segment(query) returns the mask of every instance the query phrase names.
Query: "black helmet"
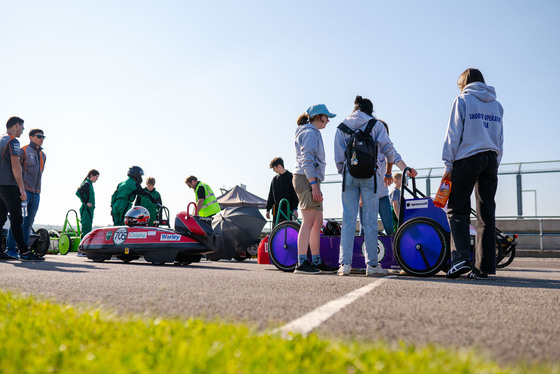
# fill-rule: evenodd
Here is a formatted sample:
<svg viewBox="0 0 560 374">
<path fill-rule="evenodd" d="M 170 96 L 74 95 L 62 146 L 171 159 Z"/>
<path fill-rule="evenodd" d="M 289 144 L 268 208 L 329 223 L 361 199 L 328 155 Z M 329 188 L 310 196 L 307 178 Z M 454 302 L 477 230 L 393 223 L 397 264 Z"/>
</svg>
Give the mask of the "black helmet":
<svg viewBox="0 0 560 374">
<path fill-rule="evenodd" d="M 147 226 L 149 222 L 150 218 L 150 214 L 148 210 L 141 206 L 136 206 L 127 211 L 125 215 L 125 224 L 128 226 Z"/>
<path fill-rule="evenodd" d="M 143 169 L 138 166 L 131 166 L 133 167 L 129 168 L 127 175 L 135 180 L 140 183 L 142 182 L 142 177 L 144 174 Z"/>
</svg>

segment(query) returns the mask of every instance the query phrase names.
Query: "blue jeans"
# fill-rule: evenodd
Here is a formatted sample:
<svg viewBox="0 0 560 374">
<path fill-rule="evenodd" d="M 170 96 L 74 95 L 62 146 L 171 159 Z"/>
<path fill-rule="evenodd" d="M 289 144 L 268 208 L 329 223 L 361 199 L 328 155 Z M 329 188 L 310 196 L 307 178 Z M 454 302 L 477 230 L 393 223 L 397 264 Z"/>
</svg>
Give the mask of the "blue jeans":
<svg viewBox="0 0 560 374">
<path fill-rule="evenodd" d="M 22 225 L 24 241 L 29 247 L 29 239 L 31 231 L 32 226 L 39 206 L 40 200 L 40 194 L 37 194 L 26 191 L 28 204 L 27 209 L 27 216 L 23 220 L 23 225 Z M 6 249 L 8 250 L 16 248 L 16 242 L 12 232 L 11 227 L 8 234 Z"/>
<path fill-rule="evenodd" d="M 393 220 L 390 201 L 388 195 L 383 197 L 379 198 L 379 215 L 382 221 L 385 234 L 389 236 L 393 234 Z M 360 235 L 364 235 L 364 223 L 363 225 L 364 220 L 363 215 L 363 207 L 359 207 Z"/>
<path fill-rule="evenodd" d="M 364 232 L 366 251 L 366 265 L 376 266 L 378 262 L 377 251 L 377 220 L 379 201 L 378 194 L 374 192 L 375 183 L 374 176 L 370 178 L 360 179 L 352 177 L 348 171 L 346 171 L 344 187 L 342 194 L 343 216 L 343 221 L 341 231 L 340 257 L 339 261 L 341 265 L 351 265 L 352 261 L 356 224 L 356 220 L 358 215 L 360 195 L 362 196 Z"/>
</svg>

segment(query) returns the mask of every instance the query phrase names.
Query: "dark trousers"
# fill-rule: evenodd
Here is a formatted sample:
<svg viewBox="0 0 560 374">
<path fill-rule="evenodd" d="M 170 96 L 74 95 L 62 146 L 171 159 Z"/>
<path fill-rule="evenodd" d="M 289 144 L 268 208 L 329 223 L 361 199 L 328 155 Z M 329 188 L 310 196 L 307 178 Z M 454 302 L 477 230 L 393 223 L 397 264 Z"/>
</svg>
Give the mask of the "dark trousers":
<svg viewBox="0 0 560 374">
<path fill-rule="evenodd" d="M 28 247 L 24 241 L 22 225 L 23 221 L 21 207 L 21 202 L 19 189 L 17 186 L 7 185 L 0 185 L 0 228 L 3 227 L 7 219 L 7 215 L 9 214 L 12 232 L 20 252 L 20 253 L 24 253 L 28 252 Z"/>
<path fill-rule="evenodd" d="M 475 261 L 474 266 L 479 272 L 487 274 L 495 274 L 496 264 L 495 201 L 494 200 L 498 182 L 497 177 L 498 167 L 496 154 L 489 150 L 454 162 L 451 176 L 452 188 L 448 204 L 448 216 L 451 232 L 452 263 L 456 263 L 462 260 L 470 261 L 471 256 L 469 228 L 471 209 L 471 202 L 470 197 L 474 188 L 475 192 L 477 217 L 476 225 Z"/>
</svg>

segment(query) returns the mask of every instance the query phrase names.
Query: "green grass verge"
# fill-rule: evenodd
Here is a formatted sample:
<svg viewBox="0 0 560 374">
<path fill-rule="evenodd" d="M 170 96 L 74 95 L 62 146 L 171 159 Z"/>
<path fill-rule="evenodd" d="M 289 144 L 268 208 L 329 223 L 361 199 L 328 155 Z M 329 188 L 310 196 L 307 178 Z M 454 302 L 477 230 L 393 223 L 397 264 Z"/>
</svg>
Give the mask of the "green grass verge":
<svg viewBox="0 0 560 374">
<path fill-rule="evenodd" d="M 331 341 L 312 335 L 305 338 L 298 335 L 285 339 L 275 335 L 258 333 L 247 326 L 197 320 L 126 318 L 108 314 L 98 310 L 82 310 L 0 291 L 0 373 L 178 373 L 356 373 L 532 373 L 559 373 L 559 367 L 544 367 L 504 368 L 493 362 L 482 359 L 471 351 L 457 352 L 431 346 L 420 349 L 402 344 L 396 348 L 380 342 L 369 344 L 344 341 Z"/>
</svg>

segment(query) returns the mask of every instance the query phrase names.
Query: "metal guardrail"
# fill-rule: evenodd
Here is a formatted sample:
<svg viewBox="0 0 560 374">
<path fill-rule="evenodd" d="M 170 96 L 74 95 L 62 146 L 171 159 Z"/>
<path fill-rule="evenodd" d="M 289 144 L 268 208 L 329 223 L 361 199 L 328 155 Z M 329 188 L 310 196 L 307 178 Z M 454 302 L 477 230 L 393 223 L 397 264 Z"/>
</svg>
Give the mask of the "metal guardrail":
<svg viewBox="0 0 560 374">
<path fill-rule="evenodd" d="M 547 161 L 506 163 L 501 164 L 498 174 L 500 178 L 496 198 L 497 207 L 496 212 L 496 218 L 560 218 L 560 199 L 558 199 L 555 186 L 560 187 L 560 160 Z M 418 187 L 424 180 L 426 196 L 433 196 L 437 190 L 445 167 L 429 167 L 427 168 L 417 168 L 418 175 L 416 179 Z M 337 174 L 327 174 L 323 184 L 338 184 L 342 182 L 341 176 Z M 524 198 L 527 193 L 532 193 L 532 199 Z M 514 182 L 510 177 L 515 177 Z"/>
<path fill-rule="evenodd" d="M 498 174 L 499 178 L 498 191 L 496 195 L 496 218 L 503 219 L 539 219 L 539 233 L 521 233 L 520 236 L 539 236 L 540 250 L 543 250 L 543 238 L 549 236 L 560 236 L 560 233 L 552 232 L 543 232 L 542 224 L 543 220 L 560 218 L 560 201 L 557 190 L 560 189 L 560 160 L 546 161 L 501 163 Z M 418 186 L 424 181 L 426 196 L 433 196 L 437 190 L 445 167 L 429 167 L 427 168 L 417 168 L 418 175 L 416 179 Z M 338 184 L 342 182 L 341 176 L 337 174 L 327 174 L 323 184 Z M 474 205 L 474 193 L 473 195 L 473 207 Z"/>
</svg>

